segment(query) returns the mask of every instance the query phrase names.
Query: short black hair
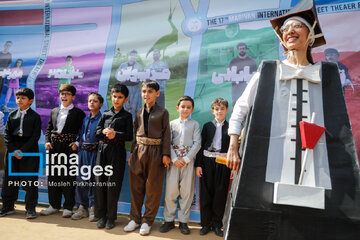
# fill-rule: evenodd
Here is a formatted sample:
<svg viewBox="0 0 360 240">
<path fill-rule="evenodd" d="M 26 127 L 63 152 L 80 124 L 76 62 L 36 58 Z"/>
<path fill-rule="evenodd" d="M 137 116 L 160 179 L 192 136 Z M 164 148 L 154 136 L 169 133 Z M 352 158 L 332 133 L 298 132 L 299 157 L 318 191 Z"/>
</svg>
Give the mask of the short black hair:
<svg viewBox="0 0 360 240">
<path fill-rule="evenodd" d="M 182 101 L 190 101 L 192 104 L 193 109 L 194 107 L 194 100 L 189 96 L 183 96 L 178 99 L 177 106 L 179 106 Z"/>
<path fill-rule="evenodd" d="M 71 84 L 62 84 L 59 89 L 59 93 L 64 92 L 62 91 L 67 91 L 71 92 L 74 97 L 76 94 L 76 88 Z"/>
<path fill-rule="evenodd" d="M 16 91 L 16 96 L 25 96 L 29 98 L 29 100 L 34 99 L 34 93 L 32 89 L 28 88 L 21 88 Z"/>
<path fill-rule="evenodd" d="M 111 93 L 122 93 L 125 97 L 126 98 L 128 97 L 129 93 L 129 91 L 126 85 L 118 83 L 114 85 L 111 90 Z"/>
<path fill-rule="evenodd" d="M 155 91 L 159 91 L 160 87 L 157 81 L 148 79 L 147 80 L 143 82 L 142 87 L 145 87 L 143 86 L 154 89 Z"/>
<path fill-rule="evenodd" d="M 224 105 L 227 109 L 228 107 L 228 101 L 226 99 L 222 98 L 216 98 L 211 104 L 211 106 L 212 110 L 215 106 L 216 105 Z"/>
<path fill-rule="evenodd" d="M 66 58 L 66 60 L 71 59 L 72 61 L 73 57 L 70 55 L 69 54 Z"/>
<path fill-rule="evenodd" d="M 90 92 L 87 97 L 89 98 L 91 95 L 96 95 L 98 98 L 100 103 L 102 104 L 104 101 L 104 99 L 99 93 L 95 92 Z"/>
<path fill-rule="evenodd" d="M 135 50 L 131 50 L 129 53 L 130 56 L 132 54 L 136 54 L 139 53 Z"/>
<path fill-rule="evenodd" d="M 326 50 L 325 48 L 324 55 L 326 55 L 332 53 L 337 54 L 339 57 L 340 55 L 337 49 L 333 48 L 327 48 Z"/>
<path fill-rule="evenodd" d="M 247 50 L 247 44 L 243 42 L 241 42 L 237 44 L 237 48 L 239 48 L 239 46 L 245 46 Z"/>
</svg>

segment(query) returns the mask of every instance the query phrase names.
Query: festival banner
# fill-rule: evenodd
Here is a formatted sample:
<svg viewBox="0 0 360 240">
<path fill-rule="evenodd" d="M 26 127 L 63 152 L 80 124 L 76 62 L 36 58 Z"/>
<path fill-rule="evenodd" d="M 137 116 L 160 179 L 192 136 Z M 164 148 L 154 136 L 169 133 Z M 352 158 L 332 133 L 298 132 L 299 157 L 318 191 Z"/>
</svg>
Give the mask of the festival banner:
<svg viewBox="0 0 360 240">
<path fill-rule="evenodd" d="M 284 52 L 270 24 L 269 19 L 285 15 L 299 0 L 269 0 L 248 1 L 226 0 L 120 0 L 42 0 L 26 1 L 0 1 L 0 103 L 4 125 L 10 112 L 16 109 L 15 92 L 18 88 L 27 87 L 35 91 L 35 100 L 31 107 L 42 117 L 42 135 L 40 140 L 41 152 L 45 156 L 44 137 L 51 110 L 59 105 L 58 87 L 63 83 L 71 83 L 78 89 L 74 104 L 88 114 L 87 101 L 87 94 L 94 91 L 99 93 L 106 99 L 101 112 L 111 108 L 110 90 L 115 83 L 124 83 L 130 90 L 129 100 L 123 108 L 133 114 L 143 106 L 140 90 L 141 83 L 147 79 L 153 79 L 159 82 L 161 94 L 157 103 L 169 110 L 171 121 L 179 117 L 176 108 L 178 97 L 185 95 L 193 97 L 195 101 L 195 110 L 191 116 L 202 126 L 213 118 L 211 111 L 211 102 L 218 97 L 222 97 L 229 101 L 229 119 L 234 105 L 262 61 L 269 59 L 285 59 Z M 354 24 L 360 21 L 360 1 L 336 0 L 316 0 L 316 4 L 320 22 L 327 44 L 312 50 L 314 61 L 331 61 L 338 64 L 346 101 L 358 154 L 360 153 L 360 101 L 360 49 L 359 30 Z M 128 168 L 126 168 L 118 209 L 120 213 L 128 214 L 131 200 L 128 175 Z M 199 180 L 197 179 L 196 188 L 191 217 L 191 221 L 199 221 Z M 40 176 L 40 202 L 48 203 L 47 195 L 46 176 Z M 2 164 L 6 147 L 0 134 L 0 176 L 4 173 Z M 157 217 L 163 217 L 161 207 Z M 131 143 L 127 143 L 126 148 L 130 149 Z M 20 198 L 25 199 L 22 192 Z"/>
</svg>

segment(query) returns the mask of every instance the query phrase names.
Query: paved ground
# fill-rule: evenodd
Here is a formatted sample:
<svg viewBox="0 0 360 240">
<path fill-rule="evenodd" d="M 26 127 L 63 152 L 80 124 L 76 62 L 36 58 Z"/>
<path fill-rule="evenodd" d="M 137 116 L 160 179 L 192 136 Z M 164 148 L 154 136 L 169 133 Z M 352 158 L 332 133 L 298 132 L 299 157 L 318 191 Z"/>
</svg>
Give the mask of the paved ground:
<svg viewBox="0 0 360 240">
<path fill-rule="evenodd" d="M 218 237 L 212 232 L 204 236 L 199 236 L 200 226 L 198 223 L 194 223 L 188 224 L 192 232 L 188 235 L 181 234 L 178 228 L 176 228 L 167 233 L 160 233 L 158 230 L 162 222 L 155 222 L 152 228 L 151 234 L 148 236 L 139 236 L 138 231 L 131 233 L 125 233 L 122 228 L 127 224 L 128 218 L 124 216 L 119 216 L 116 222 L 115 228 L 108 230 L 97 229 L 96 223 L 92 223 L 85 219 L 74 221 L 76 220 L 66 219 L 61 217 L 61 213 L 45 217 L 46 216 L 39 216 L 38 218 L 30 220 L 25 219 L 25 206 L 22 204 L 16 204 L 16 212 L 15 214 L 0 218 L 0 240 L 70 240 L 101 240 L 105 239 L 107 240 L 118 239 L 134 240 L 138 239 L 157 240 L 171 239 L 180 240 L 188 240 L 192 239 L 203 240 L 219 240 L 223 238 Z M 37 207 L 37 212 L 38 214 L 43 207 Z"/>
</svg>

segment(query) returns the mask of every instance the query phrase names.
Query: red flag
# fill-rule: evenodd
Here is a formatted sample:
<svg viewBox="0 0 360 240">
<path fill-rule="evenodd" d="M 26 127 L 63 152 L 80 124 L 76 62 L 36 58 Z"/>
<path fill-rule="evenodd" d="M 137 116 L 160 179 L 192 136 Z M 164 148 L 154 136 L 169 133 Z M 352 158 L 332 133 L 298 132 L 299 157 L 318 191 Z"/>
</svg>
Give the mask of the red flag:
<svg viewBox="0 0 360 240">
<path fill-rule="evenodd" d="M 325 128 L 312 123 L 301 121 L 299 124 L 301 136 L 302 148 L 306 148 L 313 149 L 317 143 L 321 136 L 325 130 Z"/>
</svg>

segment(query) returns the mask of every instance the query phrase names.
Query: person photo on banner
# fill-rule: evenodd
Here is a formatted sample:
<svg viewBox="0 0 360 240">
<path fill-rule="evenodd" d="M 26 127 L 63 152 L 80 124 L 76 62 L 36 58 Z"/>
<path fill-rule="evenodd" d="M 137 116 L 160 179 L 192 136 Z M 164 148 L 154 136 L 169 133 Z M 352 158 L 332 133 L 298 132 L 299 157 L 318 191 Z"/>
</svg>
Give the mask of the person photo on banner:
<svg viewBox="0 0 360 240">
<path fill-rule="evenodd" d="M 128 88 L 129 92 L 128 101 L 124 103 L 124 109 L 132 114 L 133 121 L 134 121 L 136 113 L 136 111 L 142 107 L 141 91 L 140 87 L 140 83 L 138 79 L 136 79 L 135 80 L 136 76 L 129 75 L 129 79 L 120 83 L 124 84 Z M 121 75 L 122 75 L 127 71 L 138 70 L 136 71 L 141 72 L 143 69 L 140 63 L 136 61 L 136 58 L 138 53 L 136 50 L 132 50 L 131 52 L 130 50 L 128 57 L 128 61 L 121 64 L 117 70 L 116 75 L 116 76 Z M 133 76 L 134 77 L 135 81 L 130 80 Z"/>
<path fill-rule="evenodd" d="M 328 48 L 324 50 L 325 60 L 328 62 L 332 62 L 336 64 L 337 64 L 339 70 L 341 82 L 343 89 L 349 84 L 354 91 L 354 87 L 351 81 L 351 78 L 348 69 L 343 63 L 339 61 L 340 55 L 340 54 L 337 49 L 333 48 Z"/>
<path fill-rule="evenodd" d="M 8 112 L 9 111 L 7 105 L 9 103 L 11 96 L 12 93 L 16 101 L 16 92 L 19 88 L 19 78 L 20 80 L 23 74 L 23 68 L 22 70 L 23 60 L 21 59 L 17 59 L 15 63 L 14 68 L 11 69 L 11 73 L 8 77 L 7 75 L 8 83 L 8 87 L 5 99 L 5 103 L 3 108 L 5 112 Z"/>
<path fill-rule="evenodd" d="M 4 47 L 3 51 L 0 52 L 0 72 L 4 71 L 6 69 L 10 68 L 12 60 L 12 54 L 9 52 L 12 45 L 13 44 L 12 41 L 6 41 L 4 45 Z M 5 76 L 0 76 L 0 98 L 1 98 L 2 93 L 5 81 Z"/>
<path fill-rule="evenodd" d="M 251 58 L 247 56 L 247 50 L 248 48 L 246 43 L 242 42 L 241 42 L 237 44 L 237 46 L 238 56 L 232 59 L 229 64 L 229 68 L 231 69 L 234 67 L 236 68 L 236 72 L 238 75 L 241 71 L 245 72 L 245 69 L 248 69 L 250 75 L 257 71 L 257 66 L 255 61 Z M 232 106 L 234 106 L 238 98 L 239 98 L 246 87 L 247 86 L 247 82 L 243 81 L 244 82 L 232 82 Z"/>
<path fill-rule="evenodd" d="M 60 68 L 62 70 L 66 70 L 66 74 L 70 74 L 68 73 L 75 71 L 75 69 L 73 65 L 72 66 L 73 61 L 73 57 L 69 55 L 69 56 L 66 57 L 65 61 L 65 65 Z M 60 78 L 58 86 L 58 89 L 60 89 L 61 85 L 64 84 L 70 84 L 71 82 L 71 78 Z"/>
<path fill-rule="evenodd" d="M 149 64 L 145 69 L 148 69 L 153 70 L 156 72 L 164 72 L 164 70 L 169 70 L 168 64 L 160 60 L 161 56 L 160 50 L 156 49 L 154 49 L 153 52 L 153 63 Z M 169 79 L 155 79 L 158 83 L 160 87 L 160 95 L 157 100 L 156 103 L 163 108 L 165 108 L 165 91 L 166 81 Z"/>
</svg>

